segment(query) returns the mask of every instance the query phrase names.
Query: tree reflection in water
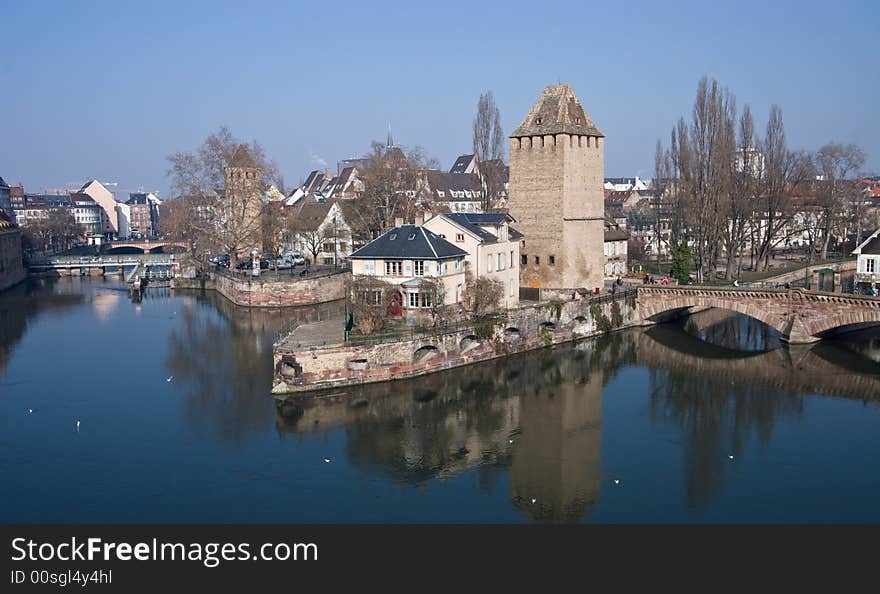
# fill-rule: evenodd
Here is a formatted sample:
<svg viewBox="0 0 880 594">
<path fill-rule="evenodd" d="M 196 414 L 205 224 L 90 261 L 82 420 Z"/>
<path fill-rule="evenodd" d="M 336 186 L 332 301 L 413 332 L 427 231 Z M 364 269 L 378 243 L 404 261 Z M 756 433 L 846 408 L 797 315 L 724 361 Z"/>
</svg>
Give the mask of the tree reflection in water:
<svg viewBox="0 0 880 594">
<path fill-rule="evenodd" d="M 296 396 L 278 403 L 276 425 L 281 432 L 309 432 L 344 426 L 347 433 L 347 455 L 355 466 L 414 486 L 468 470 L 476 470 L 481 488 L 491 491 L 507 471 L 510 502 L 533 522 L 579 522 L 590 516 L 600 494 L 603 388 L 624 367 L 647 367 L 650 395 L 645 404 L 652 423 L 671 424 L 682 436 L 687 504 L 695 509 L 709 505 L 720 489 L 729 455 L 741 455 L 751 434 L 761 447 L 770 443 L 775 425 L 782 419 L 799 419 L 805 411 L 804 386 L 850 397 L 880 393 L 880 376 L 856 376 L 815 354 L 809 349 L 740 353 L 703 342 L 672 325 L 621 333 L 400 382 L 351 388 L 336 393 Z M 746 328 L 749 337 L 761 335 L 741 322 L 726 322 L 730 338 L 740 340 L 731 329 Z M 849 383 L 833 378 L 834 372 L 849 374 Z M 749 338 L 747 344 L 760 345 L 761 341 Z"/>
<path fill-rule="evenodd" d="M 17 344 L 25 334 L 29 323 L 43 312 L 55 309 L 71 307 L 85 303 L 86 295 L 79 289 L 80 279 L 66 279 L 62 281 L 52 278 L 29 278 L 23 282 L 0 293 L 0 378 L 2 378 L 10 358 Z"/>
<path fill-rule="evenodd" d="M 215 293 L 193 293 L 185 302 L 178 327 L 169 335 L 167 365 L 176 383 L 186 385 L 185 415 L 188 425 L 195 430 L 217 433 L 227 440 L 237 442 L 249 434 L 262 431 L 273 415 L 271 393 L 273 372 L 272 349 L 277 333 L 290 327 L 291 323 L 313 320 L 322 315 L 338 314 L 339 303 L 305 308 L 251 309 L 238 307 Z"/>
</svg>

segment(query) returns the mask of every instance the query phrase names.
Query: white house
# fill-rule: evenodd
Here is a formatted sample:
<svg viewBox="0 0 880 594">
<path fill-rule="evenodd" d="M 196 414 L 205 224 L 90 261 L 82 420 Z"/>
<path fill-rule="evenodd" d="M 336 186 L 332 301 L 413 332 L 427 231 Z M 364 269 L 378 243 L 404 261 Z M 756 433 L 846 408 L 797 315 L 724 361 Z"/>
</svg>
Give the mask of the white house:
<svg viewBox="0 0 880 594">
<path fill-rule="evenodd" d="M 433 217 L 424 223 L 424 227 L 466 252 L 466 269 L 475 277 L 487 277 L 499 282 L 503 288 L 503 298 L 499 304 L 507 308 L 516 306 L 519 301 L 519 276 L 520 242 L 523 235 L 511 227 L 510 223 L 516 221 L 507 213 L 444 213 Z"/>
<path fill-rule="evenodd" d="M 351 254 L 352 272 L 354 276 L 371 276 L 399 287 L 403 309 L 429 309 L 436 305 L 431 300 L 435 292 L 421 290 L 425 279 L 430 279 L 440 284 L 445 306 L 461 303 L 465 285 L 465 259 L 468 254 L 461 248 L 451 243 L 423 226 L 409 225 L 400 225 L 388 231 Z"/>
<path fill-rule="evenodd" d="M 338 200 L 321 200 L 312 195 L 302 196 L 293 206 L 286 206 L 284 210 L 291 211 L 289 237 L 286 248 L 300 253 L 315 264 L 334 265 L 346 260 L 354 250 L 352 233 L 344 212 L 348 208 L 343 208 Z"/>
<path fill-rule="evenodd" d="M 118 235 L 118 218 L 116 206 L 117 203 L 112 193 L 102 184 L 96 180 L 90 180 L 81 187 L 78 193 L 88 195 L 102 209 L 100 234 L 110 237 Z"/>
<path fill-rule="evenodd" d="M 851 253 L 858 256 L 854 282 L 859 288 L 866 289 L 871 287 L 880 288 L 880 228 L 878 228 Z"/>
</svg>

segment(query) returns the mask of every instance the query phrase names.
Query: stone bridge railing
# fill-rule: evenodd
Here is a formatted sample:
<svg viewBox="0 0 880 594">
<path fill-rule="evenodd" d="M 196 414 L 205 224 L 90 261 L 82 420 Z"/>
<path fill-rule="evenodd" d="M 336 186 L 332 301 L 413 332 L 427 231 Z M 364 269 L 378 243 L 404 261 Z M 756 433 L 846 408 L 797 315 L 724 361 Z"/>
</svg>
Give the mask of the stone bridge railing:
<svg viewBox="0 0 880 594">
<path fill-rule="evenodd" d="M 785 340 L 792 343 L 807 343 L 817 341 L 830 331 L 846 326 L 880 324 L 880 299 L 862 296 L 813 292 L 800 289 L 760 289 L 728 287 L 676 286 L 665 287 L 646 286 L 638 288 L 638 304 L 641 317 L 646 321 L 660 321 L 672 314 L 694 307 L 712 307 L 735 311 L 759 320 L 777 329 Z"/>
</svg>

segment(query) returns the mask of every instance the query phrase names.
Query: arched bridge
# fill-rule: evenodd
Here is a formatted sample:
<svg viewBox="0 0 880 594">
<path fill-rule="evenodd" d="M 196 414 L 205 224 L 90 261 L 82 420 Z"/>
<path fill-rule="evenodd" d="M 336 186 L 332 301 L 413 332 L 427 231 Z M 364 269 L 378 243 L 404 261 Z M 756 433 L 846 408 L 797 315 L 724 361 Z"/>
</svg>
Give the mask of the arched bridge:
<svg viewBox="0 0 880 594">
<path fill-rule="evenodd" d="M 178 251 L 184 251 L 188 249 L 188 245 L 184 242 L 167 240 L 117 240 L 106 243 L 106 253 L 130 253 L 138 251 L 141 253 L 164 253 Z"/>
<path fill-rule="evenodd" d="M 846 327 L 856 328 L 880 324 L 880 299 L 853 295 L 821 293 L 794 289 L 781 290 L 726 287 L 705 287 L 673 286 L 665 287 L 643 286 L 638 288 L 637 298 L 641 319 L 647 322 L 658 322 L 695 307 L 727 309 L 752 317 L 778 330 L 786 341 L 792 343 L 808 343 L 818 341 L 830 332 Z"/>
</svg>

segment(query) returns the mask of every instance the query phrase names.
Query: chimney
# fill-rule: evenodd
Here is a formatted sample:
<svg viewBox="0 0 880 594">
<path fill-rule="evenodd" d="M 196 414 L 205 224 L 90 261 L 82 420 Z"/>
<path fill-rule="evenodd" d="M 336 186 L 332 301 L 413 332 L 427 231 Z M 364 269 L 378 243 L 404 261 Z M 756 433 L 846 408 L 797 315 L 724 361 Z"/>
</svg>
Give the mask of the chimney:
<svg viewBox="0 0 880 594">
<path fill-rule="evenodd" d="M 325 171 L 325 181 L 329 182 L 332 178 L 331 173 L 329 168 L 326 168 Z"/>
<path fill-rule="evenodd" d="M 395 227 L 399 227 L 403 225 L 404 223 L 403 217 L 395 217 L 394 223 L 395 225 Z"/>
<path fill-rule="evenodd" d="M 414 225 L 418 226 L 422 226 L 424 222 L 424 215 L 420 213 L 420 214 L 415 215 L 414 220 Z"/>
</svg>

